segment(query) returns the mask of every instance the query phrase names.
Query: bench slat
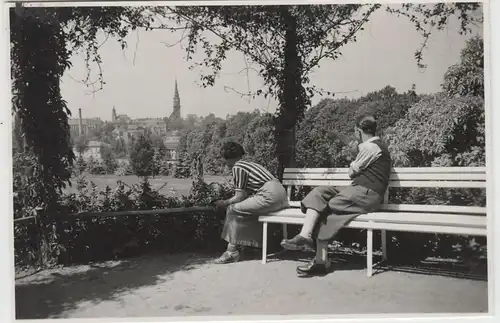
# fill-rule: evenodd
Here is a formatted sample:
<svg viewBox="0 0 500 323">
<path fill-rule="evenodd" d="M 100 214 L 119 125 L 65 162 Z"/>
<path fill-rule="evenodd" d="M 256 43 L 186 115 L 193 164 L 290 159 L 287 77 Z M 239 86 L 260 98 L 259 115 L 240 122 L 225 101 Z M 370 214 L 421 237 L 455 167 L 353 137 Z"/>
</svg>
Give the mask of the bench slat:
<svg viewBox="0 0 500 323">
<path fill-rule="evenodd" d="M 467 206 L 441 205 L 428 205 L 406 204 L 386 204 L 381 206 L 381 211 L 406 212 L 412 212 L 435 213 L 441 213 L 464 214 L 472 214 L 476 215 L 485 216 L 487 212 L 487 207 Z"/>
<path fill-rule="evenodd" d="M 486 174 L 486 167 L 397 167 L 392 169 L 392 173 L 400 173 L 417 174 L 428 173 L 441 174 L 445 173 L 450 174 L 478 173 L 482 173 Z M 308 173 L 312 174 L 319 173 L 347 173 L 349 168 L 345 167 L 346 168 L 287 168 L 284 170 L 284 174 L 293 173 Z"/>
<path fill-rule="evenodd" d="M 418 213 L 389 213 L 381 212 L 379 213 L 374 213 L 363 215 L 358 217 L 359 221 L 371 221 L 397 223 L 409 223 L 431 225 L 445 225 L 461 227 L 477 227 L 486 228 L 486 217 L 470 215 L 460 215 L 440 214 Z"/>
<path fill-rule="evenodd" d="M 384 223 L 418 224 L 435 225 L 444 225 L 462 227 L 486 227 L 487 222 L 487 218 L 482 216 L 466 215 L 439 214 L 425 213 L 407 213 L 377 212 L 375 213 L 371 213 L 359 215 L 355 220 L 358 221 L 374 221 Z M 267 218 L 274 216 L 280 218 L 288 217 L 295 218 L 304 218 L 304 215 L 298 209 L 288 209 L 268 214 L 270 215 L 268 216 L 259 217 L 259 221 L 266 222 L 272 221 L 273 220 Z"/>
<path fill-rule="evenodd" d="M 414 232 L 429 233 L 446 234 L 457 235 L 480 236 L 487 236 L 487 229 L 485 228 L 458 227 L 452 226 L 423 225 L 419 224 L 406 224 L 388 223 L 366 222 L 362 222 L 354 221 L 345 226 L 349 228 L 366 229 L 384 230 L 404 232 Z"/>
<path fill-rule="evenodd" d="M 486 182 L 464 181 L 389 181 L 389 187 L 396 187 L 435 188 L 486 188 Z M 338 187 L 351 185 L 352 181 L 336 180 L 283 180 L 283 185 L 304 186 L 338 186 Z"/>
<path fill-rule="evenodd" d="M 465 206 L 441 205 L 429 205 L 407 204 L 383 204 L 380 209 L 380 211 L 391 211 L 396 212 L 400 211 L 407 212 L 439 213 L 465 214 L 486 215 L 487 211 L 487 207 Z M 295 208 L 300 208 L 300 201 L 289 201 L 290 207 Z"/>
<path fill-rule="evenodd" d="M 487 231 L 486 227 L 462 227 L 442 225 L 429 225 L 425 224 L 403 223 L 372 222 L 365 221 L 354 220 L 347 225 L 346 228 L 365 229 L 386 230 L 412 232 L 435 233 L 459 235 L 485 236 L 487 235 Z M 294 224 L 298 225 L 304 223 L 304 217 L 279 217 L 276 216 L 272 217 L 262 217 L 258 220 L 262 222 L 286 224 Z"/>
<path fill-rule="evenodd" d="M 486 174 L 482 173 L 462 173 L 458 174 L 446 173 L 441 174 L 425 173 L 408 174 L 402 173 L 392 173 L 390 176 L 390 180 L 411 181 L 439 181 L 443 180 L 450 181 L 486 181 Z M 347 173 L 314 173 L 310 174 L 294 173 L 288 173 L 283 176 L 283 180 L 342 180 L 349 181 L 351 180 Z"/>
</svg>

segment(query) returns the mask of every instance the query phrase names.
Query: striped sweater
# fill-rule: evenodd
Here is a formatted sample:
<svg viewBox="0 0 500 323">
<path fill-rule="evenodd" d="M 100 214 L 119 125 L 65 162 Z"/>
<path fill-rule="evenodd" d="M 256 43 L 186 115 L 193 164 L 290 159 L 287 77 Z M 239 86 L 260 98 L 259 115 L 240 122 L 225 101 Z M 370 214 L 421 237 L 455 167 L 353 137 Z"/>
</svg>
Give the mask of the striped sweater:
<svg viewBox="0 0 500 323">
<path fill-rule="evenodd" d="M 233 182 L 236 190 L 244 190 L 252 194 L 253 194 L 262 187 L 265 183 L 277 179 L 267 169 L 257 163 L 246 161 L 241 160 L 236 162 L 232 169 Z"/>
</svg>

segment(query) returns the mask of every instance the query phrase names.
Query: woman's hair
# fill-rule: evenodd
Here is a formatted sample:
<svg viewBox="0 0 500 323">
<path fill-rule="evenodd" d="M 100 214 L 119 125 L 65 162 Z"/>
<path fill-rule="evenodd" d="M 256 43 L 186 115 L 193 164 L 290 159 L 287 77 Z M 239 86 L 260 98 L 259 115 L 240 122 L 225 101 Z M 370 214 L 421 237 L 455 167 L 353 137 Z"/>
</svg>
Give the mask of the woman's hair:
<svg viewBox="0 0 500 323">
<path fill-rule="evenodd" d="M 222 148 L 221 150 L 221 154 L 224 159 L 240 158 L 241 157 L 246 154 L 245 153 L 244 148 L 239 144 L 235 142 L 231 141 L 224 143 Z"/>
<path fill-rule="evenodd" d="M 356 127 L 360 129 L 364 132 L 368 134 L 375 135 L 377 128 L 377 123 L 375 118 L 371 115 L 360 115 L 356 120 Z"/>
</svg>

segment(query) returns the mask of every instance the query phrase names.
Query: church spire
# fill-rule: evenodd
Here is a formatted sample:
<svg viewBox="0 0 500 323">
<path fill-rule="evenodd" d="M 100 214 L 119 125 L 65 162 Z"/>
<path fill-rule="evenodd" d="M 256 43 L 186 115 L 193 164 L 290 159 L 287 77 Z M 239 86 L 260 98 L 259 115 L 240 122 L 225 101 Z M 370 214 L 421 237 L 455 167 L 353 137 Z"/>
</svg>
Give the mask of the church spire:
<svg viewBox="0 0 500 323">
<path fill-rule="evenodd" d="M 175 80 L 175 84 L 173 102 L 173 111 L 170 117 L 171 121 L 173 119 L 179 119 L 181 118 L 181 114 L 180 109 L 181 108 L 180 101 L 180 96 L 179 96 L 177 80 Z"/>
</svg>

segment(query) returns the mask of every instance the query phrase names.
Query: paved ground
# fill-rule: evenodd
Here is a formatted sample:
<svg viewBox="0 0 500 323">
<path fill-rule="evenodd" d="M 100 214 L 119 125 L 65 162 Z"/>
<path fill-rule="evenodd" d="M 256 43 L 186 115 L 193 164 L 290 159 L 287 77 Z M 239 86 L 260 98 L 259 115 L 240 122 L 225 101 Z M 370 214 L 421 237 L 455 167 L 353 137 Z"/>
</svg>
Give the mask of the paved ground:
<svg viewBox="0 0 500 323">
<path fill-rule="evenodd" d="M 388 271 L 382 272 L 368 279 L 362 261 L 341 261 L 337 258 L 335 265 L 336 271 L 324 277 L 306 278 L 296 278 L 295 269 L 299 259 L 284 258 L 261 266 L 260 260 L 251 260 L 229 265 L 214 265 L 207 262 L 212 256 L 183 254 L 176 255 L 148 256 L 126 261 L 49 270 L 16 280 L 16 314 L 18 319 L 53 318 L 153 317 L 202 315 L 207 316 L 216 315 L 345 314 L 401 313 L 472 313 L 487 312 L 487 281 Z"/>
</svg>

